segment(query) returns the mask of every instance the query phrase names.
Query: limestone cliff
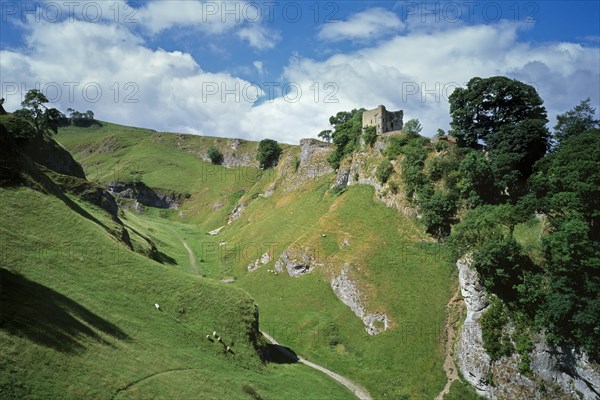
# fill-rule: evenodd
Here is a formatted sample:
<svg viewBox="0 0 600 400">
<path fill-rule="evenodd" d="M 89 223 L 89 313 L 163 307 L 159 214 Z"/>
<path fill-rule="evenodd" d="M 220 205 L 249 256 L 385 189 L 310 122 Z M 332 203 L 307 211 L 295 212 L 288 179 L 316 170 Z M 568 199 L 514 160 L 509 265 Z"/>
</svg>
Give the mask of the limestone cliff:
<svg viewBox="0 0 600 400">
<path fill-rule="evenodd" d="M 467 315 L 455 351 L 457 364 L 465 380 L 475 387 L 479 394 L 489 399 L 600 399 L 600 372 L 597 365 L 590 363 L 586 354 L 569 348 L 555 348 L 547 345 L 542 334 L 535 338 L 535 348 L 531 355 L 531 376 L 521 375 L 518 370 L 519 357 L 517 353 L 493 362 L 484 350 L 480 320 L 488 305 L 488 296 L 480 281 L 478 273 L 471 266 L 471 260 L 467 256 L 457 262 L 461 292 L 466 305 Z M 510 331 L 512 327 L 508 326 L 504 328 Z"/>
</svg>

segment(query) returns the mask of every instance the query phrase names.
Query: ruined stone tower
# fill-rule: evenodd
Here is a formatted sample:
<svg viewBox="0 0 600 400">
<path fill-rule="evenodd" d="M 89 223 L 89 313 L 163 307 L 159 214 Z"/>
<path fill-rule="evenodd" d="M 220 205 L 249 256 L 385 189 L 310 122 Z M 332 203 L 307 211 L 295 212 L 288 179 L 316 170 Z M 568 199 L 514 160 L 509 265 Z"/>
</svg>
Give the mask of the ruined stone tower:
<svg viewBox="0 0 600 400">
<path fill-rule="evenodd" d="M 402 129 L 403 125 L 403 110 L 395 111 L 387 111 L 384 105 L 379 105 L 378 107 L 372 110 L 364 111 L 362 117 L 362 127 L 363 129 L 369 126 L 376 126 L 376 133 L 379 135 L 392 131 L 397 131 Z"/>
</svg>

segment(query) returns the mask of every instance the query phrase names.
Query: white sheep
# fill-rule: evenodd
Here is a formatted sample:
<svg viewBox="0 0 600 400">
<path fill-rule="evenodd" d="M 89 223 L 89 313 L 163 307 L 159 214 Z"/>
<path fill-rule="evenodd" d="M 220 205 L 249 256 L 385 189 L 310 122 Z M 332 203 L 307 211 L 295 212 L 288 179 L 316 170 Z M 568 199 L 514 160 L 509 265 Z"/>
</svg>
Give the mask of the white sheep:
<svg viewBox="0 0 600 400">
<path fill-rule="evenodd" d="M 156 309 L 160 311 L 160 305 L 156 303 L 154 305 Z"/>
<path fill-rule="evenodd" d="M 227 346 L 225 350 L 225 352 L 229 352 L 231 350 L 229 346 Z"/>
<path fill-rule="evenodd" d="M 212 335 L 215 337 L 217 337 L 218 336 L 216 330 L 215 332 L 214 330 Z"/>
<path fill-rule="evenodd" d="M 210 340 L 211 336 L 210 335 L 206 335 L 206 339 L 209 340 Z"/>
<path fill-rule="evenodd" d="M 222 342 L 222 338 L 220 337 L 218 337 L 217 340 L 218 342 Z"/>
</svg>

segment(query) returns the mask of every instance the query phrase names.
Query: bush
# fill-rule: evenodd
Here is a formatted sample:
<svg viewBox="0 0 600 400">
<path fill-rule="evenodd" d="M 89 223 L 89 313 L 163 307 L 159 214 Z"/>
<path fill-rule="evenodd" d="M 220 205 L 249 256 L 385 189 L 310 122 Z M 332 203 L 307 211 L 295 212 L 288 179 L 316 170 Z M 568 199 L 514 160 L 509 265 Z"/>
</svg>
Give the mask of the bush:
<svg viewBox="0 0 600 400">
<path fill-rule="evenodd" d="M 373 146 L 377 138 L 376 128 L 374 126 L 370 126 L 366 128 L 365 128 L 363 133 L 363 137 L 365 141 L 365 143 L 371 147 Z"/>
<path fill-rule="evenodd" d="M 510 355 L 513 349 L 512 344 L 507 335 L 503 334 L 503 328 L 508 322 L 508 318 L 503 304 L 500 299 L 493 297 L 488 308 L 483 314 L 480 320 L 482 333 L 483 346 L 492 361 L 499 360 L 501 357 Z"/>
<path fill-rule="evenodd" d="M 383 160 L 379 165 L 377 168 L 376 175 L 377 179 L 382 183 L 386 183 L 389 178 L 394 171 L 393 167 L 390 161 L 388 160 Z"/>
<path fill-rule="evenodd" d="M 35 136 L 35 131 L 33 125 L 27 121 L 14 115 L 9 114 L 5 115 L 0 115 L 0 125 L 4 126 L 9 135 L 14 139 L 25 139 L 29 140 Z"/>
<path fill-rule="evenodd" d="M 207 153 L 208 156 L 211 161 L 212 164 L 219 165 L 223 162 L 223 155 L 220 150 L 216 147 L 212 146 L 208 148 Z"/>
<path fill-rule="evenodd" d="M 386 149 L 386 155 L 388 159 L 393 160 L 397 158 L 402 152 L 402 147 L 409 143 L 409 139 L 407 136 L 395 136 L 389 138 L 388 143 Z"/>
<path fill-rule="evenodd" d="M 299 157 L 297 156 L 296 156 L 293 161 L 293 164 L 294 172 L 298 172 L 297 171 L 300 165 L 301 161 Z"/>
<path fill-rule="evenodd" d="M 271 139 L 264 139 L 259 143 L 257 155 L 257 160 L 259 161 L 260 167 L 264 169 L 272 167 L 277 164 L 278 161 L 281 154 L 282 150 L 276 141 Z"/>
<path fill-rule="evenodd" d="M 392 193 L 393 194 L 397 194 L 399 190 L 398 184 L 394 181 L 390 181 L 389 184 L 389 188 Z"/>
</svg>

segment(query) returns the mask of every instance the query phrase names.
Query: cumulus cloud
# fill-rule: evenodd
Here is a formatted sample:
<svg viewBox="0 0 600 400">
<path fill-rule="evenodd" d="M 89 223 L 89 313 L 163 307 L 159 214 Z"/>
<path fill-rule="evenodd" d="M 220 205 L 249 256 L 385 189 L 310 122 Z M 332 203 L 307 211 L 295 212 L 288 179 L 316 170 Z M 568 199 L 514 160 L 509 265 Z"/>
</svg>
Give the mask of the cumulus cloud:
<svg viewBox="0 0 600 400">
<path fill-rule="evenodd" d="M 241 7 L 242 3 L 238 2 L 230 3 L 232 6 L 225 11 L 225 2 L 190 0 L 176 0 L 174 1 L 152 1 L 141 7 L 136 16 L 142 26 L 152 34 L 156 34 L 164 30 L 176 27 L 190 27 L 196 30 L 212 34 L 219 34 L 231 29 L 237 24 L 242 23 L 241 12 Z M 225 12 L 231 9 L 233 12 L 229 13 Z"/>
<path fill-rule="evenodd" d="M 31 50 L 25 53 L 6 50 L 0 51 L 0 68 L 2 72 L 2 89 L 7 109 L 18 108 L 24 92 L 39 85 L 53 103 L 61 109 L 93 110 L 98 118 L 118 123 L 152 128 L 160 130 L 223 136 L 236 136 L 241 135 L 239 117 L 248 112 L 253 103 L 236 99 L 234 95 L 225 95 L 225 90 L 237 89 L 239 98 L 243 93 L 242 89 L 250 86 L 248 82 L 226 73 L 210 73 L 203 70 L 189 54 L 177 51 L 152 50 L 144 46 L 141 39 L 120 25 L 91 24 L 81 21 L 65 22 L 56 24 L 35 24 L 28 36 L 28 46 Z M 246 94 L 253 97 L 262 95 L 255 87 Z"/>
<path fill-rule="evenodd" d="M 318 37 L 323 40 L 333 42 L 345 40 L 373 40 L 385 35 L 401 32 L 404 25 L 398 16 L 394 13 L 381 8 L 372 8 L 352 15 L 346 21 L 336 21 L 328 23 L 322 26 L 318 33 Z"/>
<path fill-rule="evenodd" d="M 324 59 L 311 59 L 297 54 L 291 57 L 279 77 L 280 86 L 275 93 L 288 86 L 284 96 L 264 100 L 264 92 L 233 73 L 208 73 L 189 53 L 149 48 L 140 33 L 124 24 L 93 24 L 82 21 L 57 23 L 38 23 L 27 26 L 25 50 L 0 50 L 0 69 L 2 73 L 2 90 L 7 110 L 18 108 L 22 95 L 38 81 L 49 96 L 64 111 L 69 107 L 84 111 L 91 108 L 101 120 L 168 131 L 254 139 L 268 137 L 294 144 L 304 137 L 315 137 L 318 132 L 328 128 L 328 117 L 339 111 L 362 107 L 369 108 L 382 104 L 393 110 L 404 109 L 405 119 L 419 118 L 424 128 L 423 134 L 433 135 L 437 128 L 448 129 L 449 120 L 447 99 L 453 90 L 475 76 L 506 75 L 534 85 L 539 90 L 551 117 L 568 109 L 589 96 L 597 109 L 600 102 L 600 63 L 597 47 L 589 47 L 574 43 L 528 43 L 519 40 L 520 24 L 502 22 L 488 25 L 452 25 L 444 29 L 407 31 L 388 40 L 366 45 L 350 52 L 337 54 Z M 259 73 L 264 67 L 263 60 L 252 64 Z"/>
<path fill-rule="evenodd" d="M 237 31 L 237 36 L 248 43 L 252 47 L 258 50 L 267 50 L 272 48 L 280 41 L 280 35 L 273 31 L 257 24 L 251 24 Z"/>
</svg>

